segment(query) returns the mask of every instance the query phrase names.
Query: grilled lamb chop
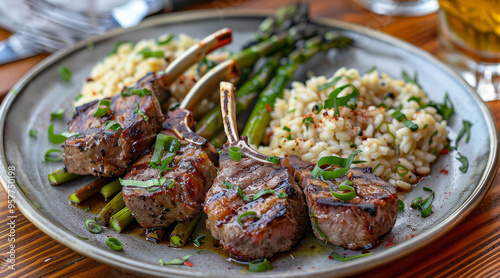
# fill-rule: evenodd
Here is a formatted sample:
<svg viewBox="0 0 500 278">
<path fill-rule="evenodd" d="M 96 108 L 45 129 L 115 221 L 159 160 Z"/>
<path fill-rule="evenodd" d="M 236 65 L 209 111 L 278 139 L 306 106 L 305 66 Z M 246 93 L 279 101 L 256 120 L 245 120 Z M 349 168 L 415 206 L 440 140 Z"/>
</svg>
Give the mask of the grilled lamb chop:
<svg viewBox="0 0 500 278">
<path fill-rule="evenodd" d="M 369 249 L 374 247 L 379 237 L 391 230 L 395 223 L 398 210 L 398 198 L 396 194 L 396 188 L 391 184 L 372 174 L 371 168 L 352 168 L 343 176 L 327 181 L 314 178 L 311 174 L 314 165 L 308 163 L 293 155 L 287 159 L 295 170 L 295 178 L 305 194 L 313 227 L 317 217 L 317 225 L 320 231 L 325 235 L 328 242 L 354 250 L 360 248 Z M 338 186 L 346 180 L 350 180 L 356 192 L 356 198 L 344 201 L 333 196 L 329 187 L 334 191 L 339 191 Z M 326 240 L 315 227 L 313 229 L 316 237 L 321 240 Z"/>
<path fill-rule="evenodd" d="M 235 121 L 235 105 L 234 88 L 231 83 L 221 82 L 221 100 L 224 126 L 229 143 L 225 145 L 220 157 L 220 171 L 207 195 L 204 210 L 208 214 L 207 227 L 211 232 L 213 237 L 221 242 L 226 250 L 230 252 L 232 256 L 242 260 L 253 260 L 261 258 L 271 258 L 277 253 L 289 250 L 301 240 L 307 228 L 307 209 L 302 191 L 294 180 L 292 173 L 293 169 L 282 163 L 277 164 L 267 161 L 267 157 L 252 150 L 245 139 L 239 141 Z M 238 161 L 231 159 L 228 153 L 229 147 L 239 147 L 242 151 L 242 158 Z M 259 197 L 257 193 L 269 190 L 266 194 Z"/>
<path fill-rule="evenodd" d="M 191 131 L 194 124 L 193 114 L 185 108 L 193 108 L 199 103 L 199 99 L 205 95 L 213 92 L 210 88 L 214 80 L 226 80 L 234 78 L 238 73 L 234 71 L 234 61 L 230 60 L 219 65 L 197 82 L 206 86 L 195 86 L 188 94 L 181 104 L 179 109 L 168 113 L 160 134 L 171 136 L 180 139 L 181 146 L 169 164 L 170 170 L 166 170 L 161 176 L 168 179 L 153 191 L 148 188 L 132 186 L 124 186 L 122 190 L 124 201 L 136 219 L 143 228 L 155 228 L 164 227 L 175 221 L 187 221 L 196 216 L 202 209 L 202 204 L 205 199 L 206 192 L 210 188 L 217 173 L 218 157 L 216 149 L 204 138 Z M 124 180 L 146 181 L 159 178 L 161 169 L 150 164 L 156 144 L 149 153 L 145 154 L 134 164 L 129 172 L 125 175 Z M 160 160 L 162 160 L 169 156 L 169 152 L 164 152 Z"/>
<path fill-rule="evenodd" d="M 136 159 L 150 147 L 161 128 L 164 118 L 161 111 L 161 102 L 169 97 L 168 85 L 193 64 L 202 59 L 205 55 L 213 50 L 225 45 L 231 41 L 231 30 L 225 28 L 207 37 L 188 50 L 165 69 L 165 74 L 160 76 L 150 73 L 136 83 L 135 88 L 140 95 L 134 94 L 127 96 L 118 95 L 114 97 L 88 103 L 77 108 L 74 117 L 68 124 L 68 132 L 80 134 L 67 139 L 63 146 L 64 152 L 64 162 L 68 172 L 80 175 L 94 175 L 100 177 L 108 177 L 119 176 L 125 173 Z M 100 109 L 105 109 L 106 113 L 102 116 L 94 116 L 100 101 L 110 101 L 109 108 L 101 105 Z M 121 127 L 114 131 L 105 126 L 112 121 L 116 122 Z"/>
</svg>

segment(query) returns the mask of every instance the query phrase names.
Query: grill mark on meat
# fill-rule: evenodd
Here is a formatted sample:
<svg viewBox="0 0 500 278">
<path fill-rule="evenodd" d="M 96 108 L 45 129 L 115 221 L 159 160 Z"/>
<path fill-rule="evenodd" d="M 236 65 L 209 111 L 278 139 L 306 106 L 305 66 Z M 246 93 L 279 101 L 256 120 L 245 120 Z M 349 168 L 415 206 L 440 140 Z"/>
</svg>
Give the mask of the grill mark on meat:
<svg viewBox="0 0 500 278">
<path fill-rule="evenodd" d="M 214 147 L 204 138 L 195 138 L 196 134 L 192 133 L 189 126 L 185 126 L 185 122 L 194 126 L 194 122 L 191 112 L 183 109 L 179 109 L 168 114 L 167 119 L 162 125 L 164 129 L 159 133 L 176 137 L 181 140 L 181 146 L 168 166 L 173 168 L 164 172 L 163 176 L 167 178 L 167 182 L 154 192 L 150 192 L 145 188 L 127 186 L 122 189 L 125 203 L 141 226 L 145 228 L 157 228 L 166 226 L 175 221 L 187 221 L 196 216 L 202 209 L 202 204 L 205 199 L 206 193 L 215 178 L 217 170 L 210 157 L 218 157 Z M 150 152 L 140 157 L 125 176 L 124 180 L 137 180 L 144 181 L 152 179 L 157 179 L 161 170 L 149 166 L 154 149 L 152 145 Z M 165 159 L 169 154 L 164 152 L 161 160 Z M 190 141 L 184 140 L 187 136 L 196 140 Z M 169 188 L 172 178 L 176 182 Z"/>
<path fill-rule="evenodd" d="M 295 178 L 304 192 L 310 213 L 317 217 L 319 228 L 330 243 L 352 249 L 364 248 L 369 249 L 375 246 L 379 237 L 391 230 L 395 223 L 398 210 L 398 204 L 395 186 L 373 175 L 370 168 L 350 168 L 347 174 L 339 178 L 326 181 L 313 178 L 311 174 L 312 165 L 301 160 L 296 156 L 292 155 L 287 159 L 294 170 Z M 336 191 L 341 183 L 349 178 L 358 195 L 353 199 L 348 201 L 339 200 L 331 195 L 329 187 Z M 314 235 L 320 239 L 325 240 L 314 228 Z M 310 222 L 314 226 L 315 219 L 311 216 Z"/>
<path fill-rule="evenodd" d="M 376 215 L 377 209 L 375 205 L 373 204 L 355 204 L 347 203 L 340 201 L 336 201 L 330 198 L 319 198 L 316 200 L 318 208 L 323 209 L 328 209 L 328 207 L 342 207 L 354 209 L 359 208 L 363 211 L 369 214 L 370 216 L 375 217 Z"/>
<path fill-rule="evenodd" d="M 302 191 L 297 184 L 286 166 L 260 162 L 248 157 L 244 153 L 240 161 L 235 161 L 230 158 L 227 151 L 229 147 L 225 145 L 220 157 L 220 171 L 212 187 L 207 194 L 204 209 L 208 216 L 207 227 L 211 232 L 214 238 L 218 240 L 231 255 L 241 260 L 252 260 L 260 258 L 271 258 L 277 253 L 289 250 L 301 240 L 307 227 L 308 220 L 306 207 Z M 234 189 L 229 189 L 223 184 L 224 180 L 240 188 L 246 196 L 250 197 L 264 189 L 272 189 L 278 192 L 285 191 L 289 196 L 281 200 L 276 194 L 267 194 L 255 200 L 245 201 L 238 195 L 238 191 Z M 260 218 L 246 217 L 242 219 L 243 227 L 238 222 L 238 217 L 247 211 L 255 211 Z"/>
</svg>

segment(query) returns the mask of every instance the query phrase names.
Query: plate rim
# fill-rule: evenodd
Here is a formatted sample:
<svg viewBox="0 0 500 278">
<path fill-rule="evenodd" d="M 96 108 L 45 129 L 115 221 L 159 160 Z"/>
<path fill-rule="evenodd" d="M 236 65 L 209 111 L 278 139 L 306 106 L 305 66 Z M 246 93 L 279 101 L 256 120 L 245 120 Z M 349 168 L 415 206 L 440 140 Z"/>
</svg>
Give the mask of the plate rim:
<svg viewBox="0 0 500 278">
<path fill-rule="evenodd" d="M 466 88 L 478 105 L 486 122 L 490 139 L 490 150 L 487 166 L 476 187 L 465 201 L 451 214 L 432 228 L 420 234 L 410 241 L 406 241 L 391 248 L 383 251 L 385 256 L 368 257 L 361 261 L 356 260 L 325 268 L 295 272 L 267 273 L 266 277 L 290 277 L 314 275 L 328 275 L 332 271 L 336 271 L 336 275 L 350 275 L 359 273 L 375 268 L 413 253 L 438 239 L 454 227 L 474 209 L 485 196 L 492 184 L 497 172 L 499 162 L 498 135 L 497 127 L 492 114 L 488 107 L 468 84 L 446 65 L 424 50 L 407 42 L 377 30 L 363 26 L 322 17 L 313 17 L 310 22 L 322 25 L 353 31 L 360 34 L 387 42 L 419 56 L 435 64 Z M 115 268 L 122 269 L 134 273 L 157 276 L 166 274 L 184 277 L 207 277 L 202 271 L 189 271 L 173 268 L 160 268 L 154 264 L 140 262 L 124 257 L 117 253 L 102 250 L 89 243 L 79 240 L 73 240 L 77 237 L 57 227 L 49 229 L 46 223 L 52 223 L 44 214 L 40 213 L 24 194 L 17 194 L 16 206 L 31 223 L 58 242 L 78 253 Z M 154 16 L 135 27 L 124 29 L 115 29 L 101 35 L 95 36 L 79 42 L 70 47 L 52 54 L 25 74 L 12 88 L 16 93 L 11 90 L 6 96 L 0 107 L 0 138 L 4 137 L 5 121 L 17 94 L 22 93 L 22 89 L 41 72 L 81 48 L 86 47 L 88 43 L 94 43 L 134 31 L 161 25 L 176 23 L 185 21 L 211 19 L 220 17 L 220 11 L 210 10 L 190 11 Z M 268 10 L 250 9 L 241 10 L 222 9 L 231 12 L 227 17 L 265 17 L 274 13 Z M 7 193 L 7 162 L 4 156 L 4 143 L 0 147 L 0 182 Z M 244 275 L 250 277 L 256 274 Z M 23 193 L 17 186 L 18 192 Z"/>
</svg>

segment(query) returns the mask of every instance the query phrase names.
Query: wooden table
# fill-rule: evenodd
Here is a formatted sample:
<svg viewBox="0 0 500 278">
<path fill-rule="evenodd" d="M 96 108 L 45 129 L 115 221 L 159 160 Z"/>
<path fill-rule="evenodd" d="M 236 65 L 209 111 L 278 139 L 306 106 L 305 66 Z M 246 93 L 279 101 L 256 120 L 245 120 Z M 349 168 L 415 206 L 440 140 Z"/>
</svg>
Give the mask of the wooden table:
<svg viewBox="0 0 500 278">
<path fill-rule="evenodd" d="M 383 266 L 365 273 L 359 276 L 374 277 L 415 276 L 419 277 L 452 276 L 481 277 L 490 276 L 500 276 L 500 182 L 497 178 L 486 196 L 477 208 L 458 225 L 453 231 L 438 239 L 432 244 L 388 266 Z M 58 243 L 43 233 L 26 219 L 20 212 L 16 209 L 16 255 L 16 270 L 0 269 L 0 277 L 25 277 L 30 276 L 55 277 L 79 275 L 83 277 L 135 277 L 122 271 L 107 266 L 85 257 Z M 378 15 L 365 11 L 349 1 L 310 0 L 311 16 L 333 18 L 377 29 L 416 45 L 433 54 L 437 54 L 436 26 L 437 14 L 411 18 Z M 34 57 L 0 66 L 0 100 L 18 79 L 33 66 L 48 55 L 41 54 Z M 217 0 L 190 7 L 188 9 L 230 9 L 257 8 L 275 10 L 289 1 L 282 0 Z M 0 256 L 4 256 L 9 249 L 8 235 L 7 197 L 4 191 L 0 189 Z M 500 123 L 500 102 L 490 102 L 489 105 L 494 114 L 498 126 Z M 7 37 L 9 33 L 0 29 L 0 39 Z"/>
</svg>

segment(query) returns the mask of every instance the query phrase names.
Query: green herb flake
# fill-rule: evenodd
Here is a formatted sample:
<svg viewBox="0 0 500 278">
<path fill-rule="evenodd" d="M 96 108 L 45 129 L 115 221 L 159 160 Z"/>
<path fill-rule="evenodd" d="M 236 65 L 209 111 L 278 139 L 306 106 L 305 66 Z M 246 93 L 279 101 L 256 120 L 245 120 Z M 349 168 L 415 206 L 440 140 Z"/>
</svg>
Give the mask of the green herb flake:
<svg viewBox="0 0 500 278">
<path fill-rule="evenodd" d="M 169 34 L 166 38 L 162 40 L 157 42 L 158 45 L 164 45 L 170 42 L 171 40 L 172 42 L 173 36 Z"/>
<path fill-rule="evenodd" d="M 457 159 L 461 162 L 462 166 L 458 168 L 461 172 L 466 173 L 468 169 L 469 163 L 467 158 L 459 153 Z"/>
<path fill-rule="evenodd" d="M 398 211 L 399 209 L 400 211 L 405 209 L 405 205 L 403 201 L 399 199 L 398 200 L 398 205 L 399 203 L 398 207 Z"/>
<path fill-rule="evenodd" d="M 458 146 L 458 143 L 465 134 L 466 136 L 465 143 L 468 143 L 470 139 L 470 129 L 472 125 L 471 122 L 467 121 L 468 120 L 463 120 L 463 124 L 462 128 L 459 133 L 457 137 L 455 142 L 455 146 Z"/>
<path fill-rule="evenodd" d="M 431 145 L 433 142 L 433 137 L 439 133 L 437 132 L 439 131 L 435 130 L 428 141 L 428 145 Z"/>
<path fill-rule="evenodd" d="M 312 117 L 308 117 L 303 119 L 303 123 L 306 127 L 306 131 L 308 129 L 309 125 L 310 124 L 314 122 Z"/>
<path fill-rule="evenodd" d="M 114 46 L 112 50 L 109 55 L 112 55 L 117 53 L 119 47 L 124 44 L 131 44 L 132 48 L 134 44 L 134 42 L 130 41 L 117 41 Z"/>
<path fill-rule="evenodd" d="M 311 215 L 309 216 L 314 218 L 314 227 L 316 231 L 321 237 L 325 238 L 325 242 L 324 243 L 326 247 L 327 242 L 327 238 L 324 233 L 320 230 L 318 223 L 318 218 L 313 214 L 309 214 Z"/>
<path fill-rule="evenodd" d="M 60 77 L 63 81 L 68 82 L 71 80 L 72 74 L 71 70 L 66 66 L 61 66 L 59 69 L 59 71 Z"/>
<path fill-rule="evenodd" d="M 432 203 L 434 199 L 435 194 L 433 190 L 427 187 L 423 187 L 424 190 L 427 191 L 431 192 L 431 195 L 424 200 L 422 201 L 423 198 L 419 196 L 420 197 L 417 197 L 411 202 L 410 207 L 416 209 L 421 213 L 421 217 L 424 218 L 428 216 L 429 216 L 432 211 Z"/>
<path fill-rule="evenodd" d="M 36 138 L 38 133 L 37 130 L 36 130 L 32 128 L 29 130 L 29 134 L 31 138 L 32 137 Z"/>
<path fill-rule="evenodd" d="M 340 116 L 339 107 L 342 106 L 346 106 L 347 108 L 354 109 L 357 105 L 357 101 L 359 96 L 359 92 L 357 88 L 351 84 L 347 84 L 334 90 L 329 94 L 329 98 L 324 101 L 324 109 L 334 108 L 334 116 Z M 352 92 L 342 97 L 337 97 L 341 92 L 348 87 L 352 89 Z"/>
<path fill-rule="evenodd" d="M 242 221 L 241 219 L 248 216 L 254 219 L 260 219 L 260 218 L 255 211 L 247 211 L 238 216 L 237 221 L 242 228 L 244 226 Z"/>
<path fill-rule="evenodd" d="M 249 262 L 249 271 L 252 272 L 265 272 L 271 270 L 272 268 L 270 261 L 266 258 L 262 259 L 260 259 Z"/>
<path fill-rule="evenodd" d="M 376 68 L 378 67 L 374 66 L 364 74 L 368 74 L 372 73 L 378 69 Z"/>
<path fill-rule="evenodd" d="M 193 240 L 193 244 L 197 247 L 199 247 L 203 244 L 203 240 L 205 240 L 205 235 L 201 235 L 199 236 L 194 239 Z"/>
<path fill-rule="evenodd" d="M 161 258 L 159 261 L 159 264 L 162 265 L 180 265 L 184 264 L 187 260 L 193 256 L 193 254 L 191 254 L 178 258 L 174 259 L 168 262 L 164 262 Z"/>
</svg>

